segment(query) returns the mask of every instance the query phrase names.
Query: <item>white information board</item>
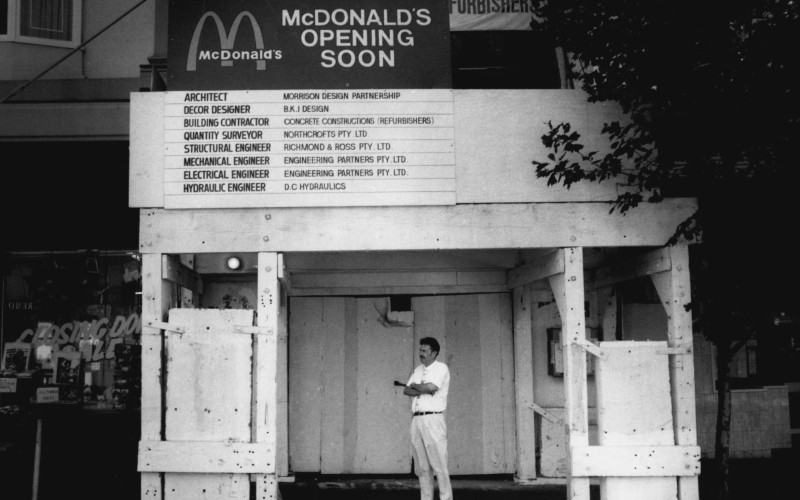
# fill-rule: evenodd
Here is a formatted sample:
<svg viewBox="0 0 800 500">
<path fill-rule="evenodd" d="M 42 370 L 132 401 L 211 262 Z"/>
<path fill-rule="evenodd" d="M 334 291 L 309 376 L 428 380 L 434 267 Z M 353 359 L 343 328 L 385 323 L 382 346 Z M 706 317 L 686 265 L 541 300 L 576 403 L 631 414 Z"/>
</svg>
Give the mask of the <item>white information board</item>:
<svg viewBox="0 0 800 500">
<path fill-rule="evenodd" d="M 165 208 L 222 208 L 344 206 L 429 205 L 455 205 L 455 163 L 452 89 L 400 90 L 206 91 L 165 93 Z"/>
</svg>

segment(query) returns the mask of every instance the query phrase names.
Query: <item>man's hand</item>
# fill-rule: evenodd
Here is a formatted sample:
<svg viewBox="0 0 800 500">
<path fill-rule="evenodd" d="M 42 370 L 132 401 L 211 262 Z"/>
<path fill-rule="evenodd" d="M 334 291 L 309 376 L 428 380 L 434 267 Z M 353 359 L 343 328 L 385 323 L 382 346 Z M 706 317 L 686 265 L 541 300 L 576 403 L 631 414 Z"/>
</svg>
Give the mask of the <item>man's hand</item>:
<svg viewBox="0 0 800 500">
<path fill-rule="evenodd" d="M 440 389 L 433 383 L 427 383 L 417 384 L 413 383 L 409 386 L 415 390 L 422 394 L 428 394 L 432 395 Z"/>
</svg>

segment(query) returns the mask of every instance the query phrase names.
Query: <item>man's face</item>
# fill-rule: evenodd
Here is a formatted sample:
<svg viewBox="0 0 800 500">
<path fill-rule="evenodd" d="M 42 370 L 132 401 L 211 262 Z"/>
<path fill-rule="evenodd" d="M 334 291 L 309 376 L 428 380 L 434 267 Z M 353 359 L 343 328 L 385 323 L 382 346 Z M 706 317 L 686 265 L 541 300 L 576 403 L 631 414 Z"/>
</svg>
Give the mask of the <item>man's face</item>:
<svg viewBox="0 0 800 500">
<path fill-rule="evenodd" d="M 430 345 L 420 345 L 419 356 L 421 361 L 426 367 L 433 363 L 438 353 L 432 353 Z"/>
</svg>

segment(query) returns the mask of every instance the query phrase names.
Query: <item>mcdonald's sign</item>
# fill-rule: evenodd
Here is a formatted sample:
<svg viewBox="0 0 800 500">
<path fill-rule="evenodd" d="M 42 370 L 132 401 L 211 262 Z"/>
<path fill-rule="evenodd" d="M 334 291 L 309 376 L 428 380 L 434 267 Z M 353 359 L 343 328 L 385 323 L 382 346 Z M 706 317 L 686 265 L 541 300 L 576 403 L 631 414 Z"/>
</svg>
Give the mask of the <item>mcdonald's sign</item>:
<svg viewBox="0 0 800 500">
<path fill-rule="evenodd" d="M 290 0 L 169 0 L 168 90 L 210 90 L 412 88 L 451 88 L 448 0 L 313 0 L 299 4 Z"/>
<path fill-rule="evenodd" d="M 196 71 L 198 59 L 209 60 L 219 60 L 221 66 L 233 66 L 234 61 L 239 60 L 244 61 L 253 59 L 256 63 L 256 70 L 262 71 L 266 69 L 266 60 L 274 57 L 279 60 L 281 56 L 280 50 L 265 50 L 262 32 L 254 16 L 249 11 L 242 11 L 235 19 L 228 33 L 221 19 L 215 12 L 208 12 L 203 15 L 197 25 L 191 40 L 186 68 L 187 71 Z M 208 50 L 199 53 L 198 47 L 201 34 L 207 19 L 211 18 L 215 22 L 220 42 L 220 50 L 216 51 Z M 251 24 L 255 41 L 255 50 L 234 50 L 234 46 L 239 27 L 243 19 L 248 19 Z"/>
</svg>

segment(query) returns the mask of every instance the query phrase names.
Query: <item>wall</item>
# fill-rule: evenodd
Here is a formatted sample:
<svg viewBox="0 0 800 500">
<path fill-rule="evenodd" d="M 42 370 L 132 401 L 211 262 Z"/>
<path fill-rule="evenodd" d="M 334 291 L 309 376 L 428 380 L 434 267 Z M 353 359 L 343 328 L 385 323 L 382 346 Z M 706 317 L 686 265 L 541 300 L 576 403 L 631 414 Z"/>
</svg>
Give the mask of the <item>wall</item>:
<svg viewBox="0 0 800 500">
<path fill-rule="evenodd" d="M 561 419 L 565 419 L 564 402 L 564 378 L 548 375 L 547 328 L 561 327 L 561 320 L 556 303 L 543 304 L 533 303 L 531 307 L 532 312 L 533 360 L 534 384 L 534 403 L 545 409 L 555 417 Z M 539 461 L 539 473 L 544 477 L 566 477 L 566 434 L 564 426 L 537 416 L 537 442 Z M 596 391 L 594 376 L 589 376 L 587 386 L 589 413 L 589 436 L 590 444 L 597 444 Z M 586 322 L 588 327 L 597 327 L 595 317 L 592 313 Z"/>
<path fill-rule="evenodd" d="M 142 5 L 87 46 L 84 65 L 86 78 L 139 78 L 140 65 L 149 63 L 147 58 L 153 54 L 154 47 L 155 1 L 151 0 Z M 85 0 L 84 13 L 84 40 L 98 32 L 134 5 L 139 0 L 105 0 L 101 2 Z"/>
<path fill-rule="evenodd" d="M 515 438 L 511 306 L 508 293 L 417 297 L 412 299 L 412 311 L 387 313 L 388 298 L 292 297 L 290 304 L 289 346 L 289 448 L 291 469 L 295 472 L 350 473 L 408 473 L 412 470 L 407 431 L 410 424 L 410 400 L 391 382 L 398 380 L 405 383 L 417 361 L 419 338 L 432 335 L 442 344 L 440 359 L 450 367 L 451 381 L 446 415 L 451 475 L 510 474 L 515 471 Z"/>
<path fill-rule="evenodd" d="M 147 58 L 153 54 L 155 22 L 155 1 L 148 1 L 86 46 L 85 50 L 76 53 L 42 77 L 43 79 L 122 78 L 138 78 L 140 65 L 148 63 Z M 69 53 L 72 49 L 25 43 L 9 42 L 0 42 L 0 59 L 3 63 L 0 73 L 0 80 L 26 80 L 32 78 L 53 63 Z M 100 1 L 84 0 L 83 11 L 82 42 L 97 33 L 138 2 L 138 0 L 106 0 Z"/>
<path fill-rule="evenodd" d="M 0 71 L 0 81 L 9 80 L 27 80 L 33 77 L 67 54 L 71 49 L 13 42 L 0 42 L 0 61 L 3 61 Z M 83 55 L 78 53 L 66 60 L 41 78 L 46 79 L 71 79 L 84 78 L 82 66 Z"/>
</svg>

